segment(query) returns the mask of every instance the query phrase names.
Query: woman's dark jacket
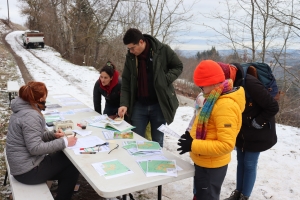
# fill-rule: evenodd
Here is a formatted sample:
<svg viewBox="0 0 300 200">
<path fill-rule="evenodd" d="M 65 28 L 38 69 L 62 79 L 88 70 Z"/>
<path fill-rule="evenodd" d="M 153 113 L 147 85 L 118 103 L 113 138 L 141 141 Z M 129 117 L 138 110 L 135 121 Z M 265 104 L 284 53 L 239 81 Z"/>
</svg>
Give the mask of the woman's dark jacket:
<svg viewBox="0 0 300 200">
<path fill-rule="evenodd" d="M 120 98 L 121 86 L 122 82 L 120 77 L 116 86 L 112 88 L 111 93 L 108 95 L 106 91 L 101 88 L 100 85 L 99 79 L 97 80 L 94 86 L 93 94 L 94 110 L 100 114 L 102 114 L 101 103 L 101 95 L 103 95 L 106 101 L 106 106 L 109 106 L 118 108 L 120 105 Z"/>
<path fill-rule="evenodd" d="M 255 77 L 251 75 L 247 74 L 245 80 L 244 86 L 246 95 L 246 104 L 244 112 L 242 114 L 242 126 L 236 140 L 236 146 L 246 151 L 259 152 L 264 151 L 269 149 L 276 144 L 277 140 L 276 130 L 275 123 L 275 114 L 279 111 L 279 107 L 278 103 L 271 95 L 261 82 Z M 241 85 L 242 77 L 244 77 L 243 70 L 240 65 L 234 64 L 238 69 L 234 86 Z M 260 126 L 264 127 L 261 129 L 257 129 L 252 126 L 253 118 Z"/>
</svg>

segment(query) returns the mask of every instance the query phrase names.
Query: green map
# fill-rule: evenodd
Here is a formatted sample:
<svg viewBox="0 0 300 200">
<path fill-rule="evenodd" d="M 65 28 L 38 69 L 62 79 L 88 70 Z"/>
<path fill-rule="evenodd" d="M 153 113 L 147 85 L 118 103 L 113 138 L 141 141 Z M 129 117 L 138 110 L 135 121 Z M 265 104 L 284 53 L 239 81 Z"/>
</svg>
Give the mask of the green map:
<svg viewBox="0 0 300 200">
<path fill-rule="evenodd" d="M 158 144 L 160 143 L 149 141 L 138 141 L 137 143 L 137 147 L 139 151 L 160 151 L 161 149 L 160 145 Z"/>
<path fill-rule="evenodd" d="M 174 161 L 168 160 L 148 160 L 148 167 L 147 172 L 154 173 L 166 173 L 171 169 L 176 170 L 176 165 Z M 143 166 L 142 169 L 145 165 L 143 162 Z"/>
<path fill-rule="evenodd" d="M 130 171 L 132 171 L 120 162 L 121 161 L 115 160 L 111 160 L 113 161 L 103 162 L 102 165 L 103 165 L 103 169 L 107 174 L 103 175 L 106 177 L 112 176 L 120 174 L 123 174 L 128 172 Z"/>
</svg>

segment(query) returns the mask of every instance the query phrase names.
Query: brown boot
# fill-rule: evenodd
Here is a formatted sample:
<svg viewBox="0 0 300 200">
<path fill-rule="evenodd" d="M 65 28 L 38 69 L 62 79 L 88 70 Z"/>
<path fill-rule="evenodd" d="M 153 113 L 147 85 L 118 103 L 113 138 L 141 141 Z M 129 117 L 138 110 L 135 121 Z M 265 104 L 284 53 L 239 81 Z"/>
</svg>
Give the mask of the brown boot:
<svg viewBox="0 0 300 200">
<path fill-rule="evenodd" d="M 238 190 L 235 190 L 231 193 L 230 197 L 229 197 L 223 200 L 240 200 L 241 191 L 240 193 Z"/>
</svg>

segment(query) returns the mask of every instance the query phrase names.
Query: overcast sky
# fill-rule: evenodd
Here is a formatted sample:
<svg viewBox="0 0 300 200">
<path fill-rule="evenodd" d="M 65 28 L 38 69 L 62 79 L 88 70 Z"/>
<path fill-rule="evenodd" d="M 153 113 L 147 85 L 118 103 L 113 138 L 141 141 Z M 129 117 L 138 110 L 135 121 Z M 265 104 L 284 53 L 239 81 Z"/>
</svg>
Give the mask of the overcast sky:
<svg viewBox="0 0 300 200">
<path fill-rule="evenodd" d="M 220 5 L 218 1 L 210 1 L 200 0 L 197 4 L 192 7 L 192 12 L 194 16 L 194 24 L 189 25 L 190 29 L 188 33 L 184 32 L 185 33 L 177 33 L 180 35 L 176 38 L 179 39 L 171 43 L 171 47 L 182 50 L 206 50 L 210 49 L 213 45 L 213 40 L 217 38 L 213 37 L 214 33 L 211 31 L 205 29 L 199 24 L 203 24 L 205 19 L 198 13 L 209 13 L 210 11 L 217 10 Z M 20 4 L 18 0 L 9 0 L 9 11 L 10 21 L 23 25 L 27 19 L 25 17 L 20 15 L 20 7 L 19 9 Z M 7 0 L 1 0 L 0 9 L 0 18 L 4 19 L 8 19 L 7 4 Z M 184 5 L 188 5 L 191 1 L 186 1 Z M 214 23 L 212 20 L 210 23 Z"/>
</svg>

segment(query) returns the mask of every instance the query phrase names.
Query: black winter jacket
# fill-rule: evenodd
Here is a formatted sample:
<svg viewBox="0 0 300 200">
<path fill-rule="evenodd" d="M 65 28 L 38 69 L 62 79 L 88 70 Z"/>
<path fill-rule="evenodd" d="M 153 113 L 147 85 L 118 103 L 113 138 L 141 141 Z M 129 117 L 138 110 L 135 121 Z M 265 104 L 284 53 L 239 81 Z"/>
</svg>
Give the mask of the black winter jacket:
<svg viewBox="0 0 300 200">
<path fill-rule="evenodd" d="M 268 91 L 259 80 L 255 77 L 251 75 L 247 74 L 245 80 L 246 104 L 245 110 L 242 114 L 242 126 L 236 140 L 236 146 L 246 151 L 259 152 L 264 151 L 269 149 L 276 144 L 277 140 L 276 130 L 275 123 L 275 115 L 279 110 L 279 106 L 277 101 L 272 97 Z M 241 85 L 241 79 L 243 76 L 243 70 L 240 65 L 235 64 L 238 69 L 237 77 L 236 75 L 235 85 Z M 257 129 L 252 126 L 253 118 L 260 126 L 264 127 L 261 129 Z"/>
<path fill-rule="evenodd" d="M 114 87 L 113 87 L 111 92 L 108 96 L 107 93 L 107 92 L 103 90 L 100 86 L 99 79 L 96 82 L 94 86 L 93 94 L 94 110 L 100 114 L 102 114 L 101 103 L 101 95 L 103 95 L 106 101 L 106 106 L 119 107 L 120 105 L 120 98 L 121 86 L 122 82 L 120 77 L 118 80 L 118 84 Z"/>
</svg>

